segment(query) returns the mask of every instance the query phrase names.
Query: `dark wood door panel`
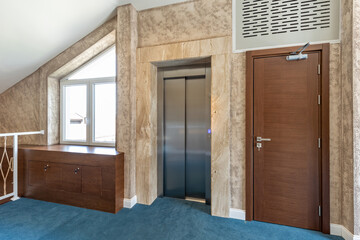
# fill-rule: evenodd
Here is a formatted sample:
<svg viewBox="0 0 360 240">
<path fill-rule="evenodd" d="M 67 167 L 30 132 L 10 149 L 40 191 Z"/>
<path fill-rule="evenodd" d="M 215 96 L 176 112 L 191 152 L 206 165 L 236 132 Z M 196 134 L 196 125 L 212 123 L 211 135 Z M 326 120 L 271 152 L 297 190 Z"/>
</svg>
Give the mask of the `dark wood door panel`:
<svg viewBox="0 0 360 240">
<path fill-rule="evenodd" d="M 114 200 L 115 199 L 115 195 L 114 194 L 116 190 L 115 189 L 115 185 L 116 187 L 117 180 L 115 176 L 115 172 L 113 168 L 103 167 L 101 173 L 102 171 L 102 189 L 101 196 L 106 199 L 110 200 Z"/>
<path fill-rule="evenodd" d="M 44 169 L 46 166 L 46 162 L 40 161 L 34 161 L 30 160 L 29 162 L 28 160 L 28 181 L 29 185 L 34 186 L 45 186 L 45 173 Z"/>
<path fill-rule="evenodd" d="M 101 169 L 100 167 L 82 166 L 82 193 L 94 195 L 101 196 L 102 182 L 102 178 Z"/>
<path fill-rule="evenodd" d="M 45 183 L 47 188 L 54 189 L 58 189 L 58 190 L 62 189 L 62 184 L 61 180 L 62 168 L 61 164 L 51 163 L 47 163 L 46 167 L 45 176 Z"/>
<path fill-rule="evenodd" d="M 61 169 L 62 167 L 61 178 L 62 188 L 64 191 L 81 193 L 82 181 L 82 171 L 81 166 L 76 165 L 62 164 Z"/>
<path fill-rule="evenodd" d="M 318 146 L 318 139 L 321 134 L 320 125 L 321 118 L 318 97 L 320 93 L 320 77 L 318 73 L 318 65 L 320 61 L 320 54 L 316 52 L 309 54 L 309 59 L 301 61 L 286 61 L 285 56 L 277 56 L 254 59 L 254 180 L 254 219 L 256 220 L 311 229 L 320 230 L 320 219 L 318 210 L 321 203 L 320 194 L 320 150 Z M 261 142 L 262 147 L 258 150 L 256 137 L 270 138 L 271 142 Z"/>
</svg>

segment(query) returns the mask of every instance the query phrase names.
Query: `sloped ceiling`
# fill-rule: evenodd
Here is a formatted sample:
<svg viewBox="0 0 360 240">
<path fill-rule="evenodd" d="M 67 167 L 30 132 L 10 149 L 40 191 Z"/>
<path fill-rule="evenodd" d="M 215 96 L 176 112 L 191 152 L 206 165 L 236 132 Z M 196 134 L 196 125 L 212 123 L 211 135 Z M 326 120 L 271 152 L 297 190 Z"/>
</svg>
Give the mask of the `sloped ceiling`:
<svg viewBox="0 0 360 240">
<path fill-rule="evenodd" d="M 33 72 L 45 63 L 91 32 L 116 14 L 116 7 L 125 4 L 132 3 L 137 10 L 141 10 L 186 1 L 188 0 L 78 0 L 0 0 L 0 94 L 4 91 Z"/>
</svg>

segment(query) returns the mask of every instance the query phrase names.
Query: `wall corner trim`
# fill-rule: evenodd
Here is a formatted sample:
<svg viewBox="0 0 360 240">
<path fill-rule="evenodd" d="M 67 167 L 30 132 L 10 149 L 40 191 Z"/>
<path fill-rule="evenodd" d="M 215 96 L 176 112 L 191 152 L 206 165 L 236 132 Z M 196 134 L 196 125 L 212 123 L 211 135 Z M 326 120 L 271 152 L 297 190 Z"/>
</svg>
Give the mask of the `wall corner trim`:
<svg viewBox="0 0 360 240">
<path fill-rule="evenodd" d="M 230 208 L 229 213 L 229 218 L 231 218 L 240 220 L 244 220 L 245 221 L 246 214 L 245 210 L 237 209 L 233 208 Z"/>
<path fill-rule="evenodd" d="M 124 208 L 128 208 L 130 209 L 136 205 L 137 203 L 137 197 L 136 195 L 134 196 L 130 199 L 124 198 L 123 202 L 123 206 Z"/>
<path fill-rule="evenodd" d="M 341 225 L 337 224 L 330 224 L 330 233 L 331 235 L 335 235 L 343 237 L 346 240 L 360 240 L 360 236 L 358 235 L 353 235 L 348 229 Z"/>
</svg>

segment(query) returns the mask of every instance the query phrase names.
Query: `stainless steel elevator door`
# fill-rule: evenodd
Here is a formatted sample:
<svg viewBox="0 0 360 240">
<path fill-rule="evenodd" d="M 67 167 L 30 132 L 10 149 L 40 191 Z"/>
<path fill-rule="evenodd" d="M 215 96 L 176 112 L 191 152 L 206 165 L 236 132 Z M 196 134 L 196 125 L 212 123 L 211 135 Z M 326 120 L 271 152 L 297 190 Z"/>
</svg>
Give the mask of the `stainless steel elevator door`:
<svg viewBox="0 0 360 240">
<path fill-rule="evenodd" d="M 206 111 L 205 78 L 199 78 L 195 79 L 186 79 L 186 105 L 185 109 L 186 115 L 186 126 L 185 130 L 186 142 L 185 176 L 186 181 L 185 186 L 185 193 L 187 197 L 205 198 L 205 170 L 207 130 Z"/>
<path fill-rule="evenodd" d="M 164 81 L 164 148 L 164 195 L 167 196 L 182 198 L 185 196 L 185 78 L 180 78 L 178 79 L 173 79 Z"/>
<path fill-rule="evenodd" d="M 210 177 L 210 173 L 206 173 L 209 168 L 209 156 L 210 142 L 208 136 L 208 132 L 210 121 L 210 100 L 207 92 L 208 88 L 205 77 L 193 77 L 189 78 L 164 79 L 164 196 L 183 198 L 188 197 L 205 198 L 205 193 L 211 191 L 206 189 L 206 179 Z"/>
</svg>

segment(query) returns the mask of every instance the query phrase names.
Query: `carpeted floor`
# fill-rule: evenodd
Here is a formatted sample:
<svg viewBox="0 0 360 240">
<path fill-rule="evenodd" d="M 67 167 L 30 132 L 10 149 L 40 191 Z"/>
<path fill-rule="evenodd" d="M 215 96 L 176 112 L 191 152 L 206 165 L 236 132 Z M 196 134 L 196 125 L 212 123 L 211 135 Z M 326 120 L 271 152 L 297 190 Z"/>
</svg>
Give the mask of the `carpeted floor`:
<svg viewBox="0 0 360 240">
<path fill-rule="evenodd" d="M 93 239 L 97 240 L 128 239 L 194 239 L 239 239 L 243 240 L 254 239 L 258 240 L 281 239 L 287 240 L 292 239 L 296 240 L 323 239 L 343 239 L 339 237 L 326 235 L 318 232 L 259 222 L 246 222 L 238 220 L 214 217 L 209 215 L 210 208 L 204 204 L 169 198 L 158 198 L 151 206 L 137 205 L 132 209 L 123 209 L 117 215 L 58 204 L 22 198 L 17 201 L 0 205 L 0 240 L 18 239 L 25 240 L 33 240 L 37 239 L 46 240 L 60 239 L 71 240 Z"/>
</svg>

